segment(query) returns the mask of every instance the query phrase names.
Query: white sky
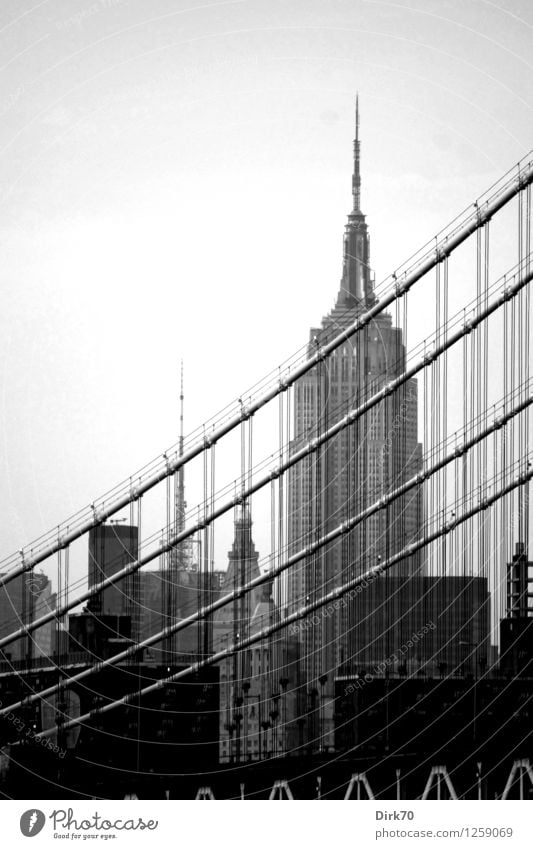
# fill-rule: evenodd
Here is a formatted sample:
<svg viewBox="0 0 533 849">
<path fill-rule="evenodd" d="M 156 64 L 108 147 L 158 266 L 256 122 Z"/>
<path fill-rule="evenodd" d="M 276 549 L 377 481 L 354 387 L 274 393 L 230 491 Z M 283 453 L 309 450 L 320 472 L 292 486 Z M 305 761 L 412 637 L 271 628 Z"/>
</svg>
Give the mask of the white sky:
<svg viewBox="0 0 533 849">
<path fill-rule="evenodd" d="M 0 170 L 1 350 L 0 556 L 8 555 L 85 505 L 177 441 L 179 361 L 186 361 L 186 430 L 200 424 L 306 342 L 308 331 L 332 307 L 340 279 L 342 231 L 350 203 L 354 94 L 360 92 L 363 178 L 362 203 L 370 229 L 372 259 L 379 282 L 532 148 L 533 8 L 526 0 L 420 0 L 394 3 L 356 0 L 243 0 L 207 3 L 196 0 L 3 0 L 0 10 Z"/>
</svg>

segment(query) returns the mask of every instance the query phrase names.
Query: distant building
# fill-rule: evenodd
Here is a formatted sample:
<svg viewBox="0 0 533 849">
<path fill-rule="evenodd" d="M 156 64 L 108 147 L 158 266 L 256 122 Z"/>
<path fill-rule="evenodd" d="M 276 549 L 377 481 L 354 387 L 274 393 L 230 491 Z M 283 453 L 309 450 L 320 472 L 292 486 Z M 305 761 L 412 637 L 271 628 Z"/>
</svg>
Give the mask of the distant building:
<svg viewBox="0 0 533 849">
<path fill-rule="evenodd" d="M 167 624 L 187 618 L 199 609 L 199 572 L 188 569 L 167 570 L 162 568 L 155 570 L 141 571 L 139 576 L 142 607 L 140 614 L 140 639 L 144 640 L 150 636 L 163 630 Z M 199 623 L 194 623 L 166 640 L 157 643 L 145 650 L 146 657 L 157 663 L 177 663 L 192 662 L 197 659 L 199 648 Z"/>
<path fill-rule="evenodd" d="M 5 586 L 0 587 L 0 638 L 6 636 L 31 621 L 55 609 L 56 599 L 51 583 L 47 576 L 39 572 L 19 576 Z M 55 619 L 35 631 L 28 637 L 22 638 L 0 650 L 0 660 L 21 661 L 27 658 L 50 657 L 55 651 Z"/>
<path fill-rule="evenodd" d="M 359 677 L 415 676 L 436 677 L 451 674 L 466 676 L 480 674 L 486 671 L 493 657 L 490 644 L 490 598 L 486 578 L 466 576 L 415 576 L 407 578 L 393 576 L 377 578 L 366 586 L 353 598 L 354 622 L 348 635 L 352 648 L 350 660 L 340 668 L 339 672 L 350 678 Z"/>
<path fill-rule="evenodd" d="M 296 739 L 294 718 L 296 709 L 298 679 L 297 653 L 298 645 L 294 638 L 289 639 L 285 632 L 277 632 L 220 662 L 220 762 L 241 762 L 283 755 L 294 747 Z M 268 581 L 239 599 L 217 611 L 214 618 L 214 650 L 218 651 L 261 631 L 273 623 L 277 614 L 272 597 L 272 581 Z M 244 509 L 235 521 L 235 535 L 232 548 L 228 555 L 228 567 L 222 593 L 226 594 L 260 576 L 258 556 L 252 537 L 252 521 L 248 511 Z"/>
<path fill-rule="evenodd" d="M 507 566 L 507 594 L 506 615 L 500 624 L 500 671 L 509 677 L 533 677 L 533 562 L 529 561 L 526 546 L 522 543 L 517 543 L 514 556 Z"/>
<path fill-rule="evenodd" d="M 356 764 L 364 764 L 374 793 L 383 793 L 378 798 L 395 798 L 394 769 L 401 775 L 402 798 L 418 799 L 430 772 L 431 765 L 445 764 L 449 770 L 453 767 L 460 786 L 475 788 L 476 763 L 483 776 L 483 798 L 497 798 L 501 795 L 512 760 L 529 756 L 533 713 L 532 709 L 533 681 L 517 678 L 511 681 L 493 675 L 476 678 L 449 676 L 428 678 L 416 676 L 391 680 L 376 678 L 363 685 L 358 679 L 338 680 L 336 706 L 336 748 L 341 763 L 343 752 L 351 766 L 356 751 Z M 499 778 L 490 795 L 485 795 L 485 778 L 500 768 Z M 392 766 L 380 788 L 382 768 L 387 765 Z M 411 776 L 417 778 L 409 793 L 407 786 Z"/>
<path fill-rule="evenodd" d="M 118 653 L 131 645 L 131 617 L 123 615 L 116 616 L 108 614 L 99 616 L 90 612 L 70 614 L 69 621 L 69 643 L 68 650 L 71 656 L 84 652 L 88 653 L 94 658 L 108 658 Z"/>
<path fill-rule="evenodd" d="M 104 621 L 110 617 L 120 618 L 128 617 L 131 622 L 131 639 L 141 641 L 163 630 L 166 626 L 189 616 L 199 610 L 199 573 L 192 568 L 191 563 L 187 560 L 187 568 L 179 568 L 173 551 L 171 557 L 161 563 L 160 568 L 140 570 L 112 586 L 96 594 L 87 606 L 88 611 Z M 89 589 L 138 559 L 138 527 L 115 523 L 95 527 L 89 534 Z M 147 660 L 159 664 L 173 664 L 194 661 L 198 654 L 198 624 L 196 623 L 176 634 L 147 648 L 144 653 Z M 88 619 L 87 626 L 92 627 Z"/>
<path fill-rule="evenodd" d="M 289 553 L 293 555 L 354 516 L 417 473 L 421 467 L 422 449 L 418 441 L 418 382 L 413 378 L 292 468 L 289 477 Z M 405 370 L 406 352 L 401 328 L 393 325 L 391 314 L 382 311 L 362 330 L 345 341 L 329 358 L 302 377 L 295 385 L 293 454 L 355 409 Z M 396 553 L 417 537 L 422 523 L 422 492 L 420 486 L 394 501 L 387 509 L 375 512 L 355 528 L 290 569 L 286 584 L 288 613 L 293 612 Z M 360 202 L 360 162 L 359 117 L 356 107 L 356 134 L 354 143 L 353 204 L 344 233 L 342 278 L 335 306 L 310 333 L 307 353 L 310 357 L 372 307 L 376 300 L 373 289 L 368 229 Z M 319 749 L 333 747 L 333 726 L 334 678 L 337 669 L 350 660 L 352 648 L 349 635 L 357 616 L 349 603 L 330 616 L 320 616 L 316 625 L 302 630 L 302 674 L 308 685 L 309 710 L 322 712 L 322 729 L 308 728 L 308 735 Z M 423 570 L 420 554 L 392 566 L 391 575 L 406 575 Z"/>
<path fill-rule="evenodd" d="M 88 585 L 90 589 L 105 579 L 110 577 L 138 558 L 138 527 L 114 522 L 102 524 L 92 528 L 89 533 Z M 124 580 L 97 593 L 91 600 L 88 606 L 91 611 L 99 615 L 131 615 L 137 579 L 133 574 Z"/>
</svg>

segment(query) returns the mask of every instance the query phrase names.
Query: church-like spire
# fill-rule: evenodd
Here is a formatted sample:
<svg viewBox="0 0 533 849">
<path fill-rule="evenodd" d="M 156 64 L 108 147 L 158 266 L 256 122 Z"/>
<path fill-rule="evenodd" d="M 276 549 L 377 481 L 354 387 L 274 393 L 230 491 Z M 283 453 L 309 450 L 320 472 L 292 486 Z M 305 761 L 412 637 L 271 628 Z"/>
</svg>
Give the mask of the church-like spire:
<svg viewBox="0 0 533 849">
<path fill-rule="evenodd" d="M 352 183 L 353 208 L 348 217 L 348 221 L 345 228 L 343 254 L 343 272 L 337 304 L 344 307 L 353 307 L 358 306 L 363 309 L 371 306 L 375 299 L 372 288 L 369 260 L 370 255 L 368 229 L 360 205 L 361 189 L 360 161 L 359 116 L 359 102 L 356 95 L 355 121 L 354 157 Z"/>
</svg>

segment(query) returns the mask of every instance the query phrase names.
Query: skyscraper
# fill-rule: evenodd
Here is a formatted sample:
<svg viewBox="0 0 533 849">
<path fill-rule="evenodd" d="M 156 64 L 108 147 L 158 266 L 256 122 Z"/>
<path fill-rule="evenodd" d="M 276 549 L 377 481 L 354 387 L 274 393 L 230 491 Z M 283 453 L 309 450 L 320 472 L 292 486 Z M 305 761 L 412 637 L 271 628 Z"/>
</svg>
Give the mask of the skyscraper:
<svg viewBox="0 0 533 849">
<path fill-rule="evenodd" d="M 417 440 L 417 382 L 413 379 L 294 467 L 290 477 L 289 547 L 292 554 L 315 541 L 347 519 L 353 517 L 418 471 L 421 464 L 421 446 Z M 327 359 L 302 378 L 295 387 L 293 436 L 292 450 L 296 450 L 340 420 L 404 370 L 406 353 L 401 327 L 394 326 L 391 314 L 382 311 L 363 329 L 351 337 Z M 420 491 L 413 490 L 336 540 L 292 568 L 288 577 L 287 594 L 289 612 L 308 603 L 401 550 L 418 533 L 422 515 Z M 349 667 L 354 654 L 353 637 L 353 606 L 347 604 L 333 616 L 316 616 L 301 628 L 303 677 L 307 684 L 309 702 L 300 709 L 308 718 L 307 737 L 326 749 L 332 742 L 333 680 L 338 667 Z M 342 278 L 334 308 L 323 318 L 319 327 L 311 328 L 308 346 L 309 356 L 351 324 L 376 303 L 370 260 L 369 230 L 361 206 L 359 111 L 357 100 L 352 185 L 353 204 L 344 231 Z M 394 567 L 391 574 L 399 575 L 421 569 L 419 561 L 402 563 Z"/>
<path fill-rule="evenodd" d="M 19 629 L 22 625 L 48 613 L 56 608 L 56 595 L 52 591 L 51 581 L 45 574 L 36 571 L 32 574 L 18 576 L 9 585 L 0 587 L 0 637 L 4 637 Z M 21 638 L 6 646 L 5 650 L 0 650 L 0 660 L 19 661 L 40 657 L 50 657 L 54 652 L 56 636 L 56 623 L 52 620 L 34 631 L 30 636 Z"/>
<path fill-rule="evenodd" d="M 98 526 L 90 530 L 89 537 L 88 585 L 90 589 L 105 579 L 110 577 L 138 558 L 138 528 L 132 525 L 120 524 L 115 520 Z M 134 575 L 129 579 L 109 587 L 97 594 L 89 603 L 90 610 L 99 615 L 131 615 L 131 607 L 134 602 L 133 581 Z"/>
</svg>

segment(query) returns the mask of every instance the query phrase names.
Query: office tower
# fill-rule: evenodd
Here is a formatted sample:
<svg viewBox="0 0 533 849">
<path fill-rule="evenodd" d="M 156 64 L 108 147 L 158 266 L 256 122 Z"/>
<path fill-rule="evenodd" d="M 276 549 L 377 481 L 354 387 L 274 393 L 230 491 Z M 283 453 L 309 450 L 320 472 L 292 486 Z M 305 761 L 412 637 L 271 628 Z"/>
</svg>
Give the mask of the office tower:
<svg viewBox="0 0 533 849">
<path fill-rule="evenodd" d="M 18 576 L 7 585 L 0 588 L 0 637 L 4 637 L 19 629 L 23 625 L 44 615 L 56 607 L 56 597 L 49 579 L 44 573 L 36 572 Z M 6 646 L 0 653 L 0 660 L 19 661 L 40 657 L 51 657 L 55 651 L 56 622 L 52 621 L 35 630 L 30 636 L 21 638 Z"/>
<path fill-rule="evenodd" d="M 138 531 L 137 527 L 112 521 L 107 524 L 102 524 L 91 529 L 89 535 L 88 585 L 90 589 L 105 579 L 110 577 L 138 558 Z M 92 612 L 98 615 L 131 615 L 134 600 L 136 580 L 133 575 L 120 582 L 105 589 L 94 596 L 88 606 Z"/>
<path fill-rule="evenodd" d="M 421 447 L 417 439 L 418 396 L 416 379 L 408 382 L 294 467 L 289 478 L 289 546 L 291 554 L 302 549 L 376 501 L 416 473 L 421 467 Z M 384 311 L 375 316 L 365 328 L 350 337 L 328 358 L 297 382 L 294 399 L 293 452 L 328 429 L 404 371 L 406 354 L 402 328 L 394 326 L 391 314 Z M 332 544 L 322 548 L 291 569 L 286 584 L 288 613 L 319 598 L 349 579 L 386 560 L 418 536 L 422 518 L 421 491 L 417 488 L 373 515 Z M 315 625 L 301 628 L 302 674 L 307 683 L 309 702 L 300 709 L 310 714 L 308 737 L 316 739 L 318 748 L 328 748 L 332 743 L 333 680 L 337 669 L 348 664 L 354 653 L 353 634 L 354 616 L 353 605 L 347 603 L 333 615 L 315 617 Z M 369 230 L 361 206 L 359 111 L 357 102 L 352 185 L 353 206 L 344 231 L 342 278 L 335 306 L 310 333 L 308 348 L 309 355 L 343 331 L 376 303 L 370 260 Z M 390 574 L 399 575 L 422 571 L 419 557 L 395 565 Z"/>
<path fill-rule="evenodd" d="M 339 677 L 349 680 L 362 680 L 367 673 L 372 677 L 441 677 L 445 675 L 465 676 L 483 674 L 492 663 L 493 653 L 490 643 L 490 599 L 487 578 L 467 576 L 414 575 L 410 577 L 392 576 L 377 578 L 364 587 L 353 598 L 354 621 L 353 628 L 354 653 L 349 664 L 339 670 Z"/>
</svg>

